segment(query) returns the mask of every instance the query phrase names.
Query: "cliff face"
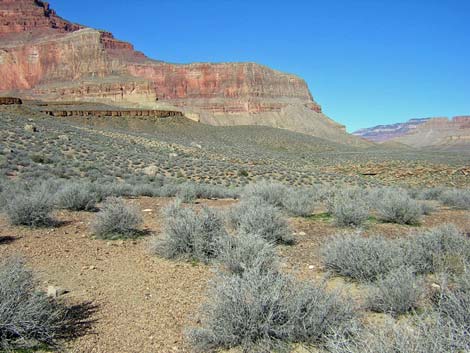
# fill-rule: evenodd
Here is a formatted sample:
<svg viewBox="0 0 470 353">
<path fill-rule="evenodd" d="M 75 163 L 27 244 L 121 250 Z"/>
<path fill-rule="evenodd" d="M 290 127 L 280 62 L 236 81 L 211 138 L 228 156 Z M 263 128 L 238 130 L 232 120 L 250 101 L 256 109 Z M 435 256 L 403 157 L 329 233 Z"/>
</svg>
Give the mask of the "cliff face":
<svg viewBox="0 0 470 353">
<path fill-rule="evenodd" d="M 425 118 L 421 119 L 411 119 L 406 122 L 387 125 L 379 125 L 374 127 L 361 129 L 352 133 L 355 135 L 364 138 L 370 141 L 377 142 L 381 143 L 382 142 L 388 141 L 398 137 L 403 136 L 409 133 L 415 129 L 420 125 L 425 123 L 432 118 Z"/>
<path fill-rule="evenodd" d="M 23 97 L 47 100 L 63 100 L 94 101 L 129 106 L 139 106 L 147 108 L 177 107 L 189 114 L 198 116 L 202 122 L 220 125 L 252 124 L 274 126 L 328 138 L 344 143 L 367 144 L 362 140 L 346 134 L 344 128 L 324 115 L 319 105 L 314 101 L 305 81 L 295 76 L 283 73 L 252 63 L 197 64 L 178 65 L 155 61 L 136 51 L 132 45 L 115 39 L 111 33 L 92 29 L 69 22 L 57 16 L 48 3 L 37 0 L 0 0 L 0 91 L 5 94 L 15 92 Z"/>
<path fill-rule="evenodd" d="M 398 143 L 418 148 L 429 148 L 449 150 L 460 150 L 470 148 L 470 116 L 458 116 L 451 119 L 445 117 L 441 117 L 421 119 L 415 119 L 407 123 L 391 125 L 383 127 L 369 129 L 376 134 L 374 138 L 386 136 L 390 136 L 387 131 L 395 131 L 394 127 L 401 125 L 405 125 L 413 121 L 412 128 L 407 129 L 404 133 L 396 134 L 391 138 L 386 140 L 389 142 Z M 368 129 L 363 129 L 358 132 L 364 137 L 369 138 L 365 133 Z"/>
</svg>

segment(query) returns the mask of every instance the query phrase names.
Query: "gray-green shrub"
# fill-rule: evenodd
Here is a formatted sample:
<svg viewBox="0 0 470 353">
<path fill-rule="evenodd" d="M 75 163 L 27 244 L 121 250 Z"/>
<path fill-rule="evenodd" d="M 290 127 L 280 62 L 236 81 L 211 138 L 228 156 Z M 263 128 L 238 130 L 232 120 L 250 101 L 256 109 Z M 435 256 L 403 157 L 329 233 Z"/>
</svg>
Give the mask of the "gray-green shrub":
<svg viewBox="0 0 470 353">
<path fill-rule="evenodd" d="M 294 216 L 298 216 L 305 217 L 310 216 L 314 212 L 315 206 L 315 201 L 309 193 L 303 190 L 290 190 L 286 192 L 286 193 L 282 201 L 282 206 L 290 215 Z"/>
<path fill-rule="evenodd" d="M 356 189 L 346 189 L 335 194 L 329 204 L 329 212 L 334 218 L 336 225 L 341 226 L 347 226 L 358 227 L 364 224 L 364 222 L 368 219 L 370 207 L 366 201 L 364 193 Z"/>
<path fill-rule="evenodd" d="M 81 183 L 73 183 L 65 185 L 62 189 L 60 189 L 56 195 L 56 202 L 58 207 L 74 211 L 92 211 L 96 209 L 96 205 L 98 197 L 94 192 L 91 184 Z"/>
<path fill-rule="evenodd" d="M 328 352 L 333 353 L 439 353 L 443 352 L 450 353 L 459 353 L 468 352 L 470 348 L 470 332 L 463 327 L 443 321 L 434 315 L 415 316 L 412 320 L 405 320 L 396 322 L 387 320 L 382 324 L 367 327 L 358 331 L 356 335 L 345 337 L 341 333 L 331 337 L 327 345 Z"/>
<path fill-rule="evenodd" d="M 441 226 L 407 238 L 403 240 L 402 245 L 405 251 L 404 258 L 406 263 L 414 268 L 417 273 L 426 274 L 440 272 L 458 272 L 470 258 L 470 239 L 464 235 L 452 224 L 446 224 Z"/>
<path fill-rule="evenodd" d="M 208 300 L 201 310 L 201 327 L 191 329 L 188 333 L 189 339 L 197 352 L 214 352 L 219 350 L 240 347 L 243 352 L 266 352 L 286 350 L 294 343 L 300 342 L 315 344 L 324 342 L 333 329 L 345 332 L 355 325 L 356 314 L 352 307 L 340 298 L 339 294 L 327 292 L 323 287 L 308 283 L 301 283 L 277 272 L 261 271 L 255 267 L 238 276 L 222 273 L 212 282 L 208 295 Z"/>
<path fill-rule="evenodd" d="M 20 349 L 30 349 L 40 345 L 56 346 L 64 330 L 68 326 L 67 310 L 64 306 L 48 298 L 45 293 L 38 290 L 38 284 L 32 272 L 26 268 L 20 259 L 9 259 L 0 263 L 0 351 L 16 351 Z"/>
<path fill-rule="evenodd" d="M 195 185 L 191 183 L 185 183 L 180 185 L 179 184 L 178 190 L 176 194 L 177 200 L 184 203 L 191 203 L 195 201 L 198 195 L 197 194 L 197 190 Z"/>
<path fill-rule="evenodd" d="M 45 227 L 54 225 L 56 223 L 52 218 L 51 213 L 54 209 L 54 195 L 50 188 L 44 184 L 29 187 L 27 186 L 17 186 L 8 191 L 10 196 L 9 201 L 5 204 L 4 209 L 10 221 L 13 225 L 21 225 L 33 227 Z"/>
<path fill-rule="evenodd" d="M 412 225 L 416 225 L 420 223 L 423 212 L 421 204 L 417 201 L 409 197 L 405 190 L 397 189 L 390 189 L 385 191 L 381 197 L 375 202 L 379 220 L 392 223 Z"/>
<path fill-rule="evenodd" d="M 264 181 L 264 180 L 259 182 L 247 185 L 242 193 L 242 198 L 256 198 L 261 199 L 267 203 L 273 206 L 278 207 L 282 207 L 285 197 L 288 191 L 286 186 L 279 183 Z"/>
<path fill-rule="evenodd" d="M 177 259 L 196 260 L 205 262 L 209 262 L 217 257 L 222 240 L 227 236 L 223 219 L 218 212 L 208 208 L 203 208 L 199 214 L 190 208 L 182 207 L 178 201 L 165 209 L 164 213 L 165 221 L 163 238 L 155 238 L 152 245 L 153 252 L 169 259 Z"/>
<path fill-rule="evenodd" d="M 457 325 L 464 327 L 468 330 L 470 330 L 470 270 L 466 270 L 465 272 L 456 278 L 455 282 L 451 284 L 443 283 L 441 292 L 436 304 L 437 306 L 436 310 L 442 315 L 444 319 L 449 320 Z"/>
<path fill-rule="evenodd" d="M 448 190 L 444 192 L 440 195 L 440 201 L 445 205 L 456 209 L 465 210 L 470 210 L 470 190 L 460 190 L 454 189 L 452 190 Z"/>
<path fill-rule="evenodd" d="M 258 235 L 246 234 L 242 233 L 238 235 L 225 237 L 221 245 L 218 257 L 218 261 L 226 271 L 235 274 L 242 275 L 244 272 L 253 268 L 258 268 L 262 271 L 275 271 L 278 267 L 279 261 L 274 244 L 269 243 Z"/>
<path fill-rule="evenodd" d="M 396 316 L 408 312 L 417 308 L 425 296 L 425 288 L 423 279 L 416 276 L 412 268 L 401 267 L 391 271 L 387 274 L 382 276 L 370 287 L 367 299 L 367 307 L 373 311 L 387 313 Z"/>
<path fill-rule="evenodd" d="M 257 235 L 272 243 L 293 244 L 294 240 L 289 226 L 287 220 L 279 209 L 258 198 L 251 198 L 244 200 L 230 210 L 229 217 L 232 224 L 239 232 L 244 233 Z"/>
<path fill-rule="evenodd" d="M 392 270 L 403 265 L 403 251 L 399 244 L 379 236 L 366 238 L 356 233 L 351 234 L 340 235 L 328 240 L 321 250 L 322 258 L 323 263 L 326 269 L 343 276 L 352 278 L 361 281 L 373 281 Z"/>
<path fill-rule="evenodd" d="M 122 238 L 133 238 L 142 233 L 138 229 L 142 222 L 142 218 L 140 212 L 136 207 L 127 205 L 122 199 L 112 197 L 106 200 L 100 211 L 96 216 L 91 226 L 92 231 L 95 236 L 102 239 L 110 239 L 110 240 Z"/>
</svg>

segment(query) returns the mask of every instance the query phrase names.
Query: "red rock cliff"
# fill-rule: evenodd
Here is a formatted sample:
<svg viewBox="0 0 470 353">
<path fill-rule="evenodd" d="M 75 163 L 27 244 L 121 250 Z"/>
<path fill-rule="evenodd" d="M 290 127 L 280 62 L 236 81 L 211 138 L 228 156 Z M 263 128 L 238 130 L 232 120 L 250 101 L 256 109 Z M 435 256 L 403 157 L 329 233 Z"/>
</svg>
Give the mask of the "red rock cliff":
<svg viewBox="0 0 470 353">
<path fill-rule="evenodd" d="M 182 107 L 185 111 L 200 114 L 202 121 L 215 124 L 254 124 L 280 127 L 346 142 L 357 139 L 345 134 L 344 128 L 322 114 L 321 107 L 314 101 L 305 81 L 293 75 L 282 73 L 254 63 L 197 64 L 179 65 L 165 63 L 148 59 L 144 54 L 135 51 L 133 45 L 115 39 L 111 33 L 95 30 L 71 23 L 57 16 L 48 3 L 37 0 L 0 0 L 0 92 L 20 91 L 23 96 L 51 100 L 89 100 L 146 106 L 161 104 Z"/>
<path fill-rule="evenodd" d="M 68 22 L 57 16 L 54 10 L 52 10 L 47 2 L 36 0 L 0 0 L 0 33 L 8 34 L 9 33 L 19 33 L 31 31 L 46 30 L 53 29 L 60 32 L 71 32 L 82 28 L 82 26 Z"/>
</svg>

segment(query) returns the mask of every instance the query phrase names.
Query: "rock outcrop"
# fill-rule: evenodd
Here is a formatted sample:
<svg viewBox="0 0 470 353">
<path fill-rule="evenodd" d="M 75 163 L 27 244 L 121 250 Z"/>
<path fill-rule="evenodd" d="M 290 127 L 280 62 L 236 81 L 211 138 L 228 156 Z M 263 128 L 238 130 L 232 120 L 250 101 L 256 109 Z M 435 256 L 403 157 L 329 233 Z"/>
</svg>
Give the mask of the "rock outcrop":
<svg viewBox="0 0 470 353">
<path fill-rule="evenodd" d="M 0 97 L 0 105 L 20 105 L 22 104 L 22 100 L 20 98 L 10 97 Z"/>
<path fill-rule="evenodd" d="M 272 126 L 315 135 L 343 143 L 352 143 L 356 145 L 369 145 L 363 140 L 347 134 L 344 127 L 325 116 L 319 104 L 315 102 L 305 81 L 293 75 L 287 74 L 253 63 L 224 63 L 218 64 L 198 63 L 181 65 L 152 60 L 134 49 L 131 44 L 115 39 L 111 33 L 92 29 L 81 25 L 71 23 L 59 17 L 46 2 L 35 0 L 0 0 L 0 92 L 14 94 L 25 98 L 58 101 L 90 101 L 138 108 L 169 110 L 175 107 L 182 110 L 188 115 L 207 123 L 218 125 L 230 125 L 251 124 Z"/>
</svg>

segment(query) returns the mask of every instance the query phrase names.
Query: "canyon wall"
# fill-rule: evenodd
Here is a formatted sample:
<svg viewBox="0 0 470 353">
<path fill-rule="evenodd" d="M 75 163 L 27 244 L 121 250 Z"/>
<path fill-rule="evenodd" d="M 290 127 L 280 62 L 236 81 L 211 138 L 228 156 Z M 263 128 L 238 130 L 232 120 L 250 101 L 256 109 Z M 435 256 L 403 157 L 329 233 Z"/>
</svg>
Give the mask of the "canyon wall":
<svg viewBox="0 0 470 353">
<path fill-rule="evenodd" d="M 446 117 L 440 117 L 420 119 L 413 119 L 406 123 L 401 123 L 389 125 L 383 125 L 368 129 L 362 129 L 355 133 L 365 138 L 371 139 L 374 141 L 381 142 L 385 141 L 403 144 L 417 148 L 429 148 L 453 150 L 470 149 L 470 116 L 457 116 L 450 119 Z"/>
<path fill-rule="evenodd" d="M 118 40 L 109 32 L 96 30 L 80 25 L 71 23 L 57 16 L 48 3 L 37 0 L 0 0 L 0 76 L 0 93 L 7 95 L 15 94 L 25 98 L 59 101 L 92 101 L 124 106 L 151 109 L 176 108 L 206 123 L 221 125 L 255 124 L 283 128 L 327 138 L 344 143 L 353 143 L 357 145 L 369 145 L 364 140 L 347 134 L 344 127 L 325 116 L 319 104 L 315 102 L 305 81 L 296 76 L 284 73 L 253 63 L 223 63 L 219 64 L 199 63 L 181 65 L 152 60 L 134 49 L 133 45 Z"/>
</svg>

